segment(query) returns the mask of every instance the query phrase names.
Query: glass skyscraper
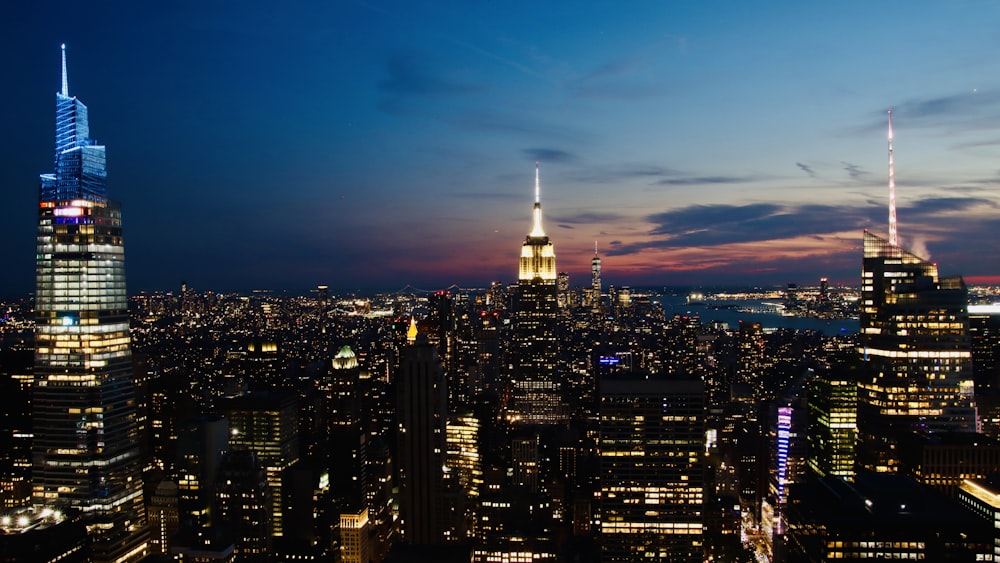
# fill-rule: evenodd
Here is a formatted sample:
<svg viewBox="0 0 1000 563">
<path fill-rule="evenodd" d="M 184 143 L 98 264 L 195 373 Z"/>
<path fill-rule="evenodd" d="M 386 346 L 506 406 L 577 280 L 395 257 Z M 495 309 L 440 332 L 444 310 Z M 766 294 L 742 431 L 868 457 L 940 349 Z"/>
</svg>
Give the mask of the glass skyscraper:
<svg viewBox="0 0 1000 563">
<path fill-rule="evenodd" d="M 124 269 L 121 211 L 117 203 L 107 198 L 105 148 L 90 139 L 87 108 L 78 98 L 69 96 L 64 45 L 61 91 L 56 94 L 56 144 L 54 173 L 41 175 L 36 256 L 36 323 L 35 382 L 32 408 L 34 428 L 33 459 L 33 495 L 35 503 L 69 507 L 82 513 L 87 524 L 95 561 L 139 561 L 147 552 L 147 533 L 143 503 L 141 472 Z"/>
<path fill-rule="evenodd" d="M 906 251 L 867 231 L 864 235 L 863 283 L 860 322 L 862 356 L 866 369 L 858 388 L 859 461 L 862 467 L 881 472 L 898 471 L 899 439 L 911 431 L 939 432 L 944 431 L 974 432 L 976 427 L 966 287 L 961 277 L 939 277 L 937 265 Z"/>
</svg>

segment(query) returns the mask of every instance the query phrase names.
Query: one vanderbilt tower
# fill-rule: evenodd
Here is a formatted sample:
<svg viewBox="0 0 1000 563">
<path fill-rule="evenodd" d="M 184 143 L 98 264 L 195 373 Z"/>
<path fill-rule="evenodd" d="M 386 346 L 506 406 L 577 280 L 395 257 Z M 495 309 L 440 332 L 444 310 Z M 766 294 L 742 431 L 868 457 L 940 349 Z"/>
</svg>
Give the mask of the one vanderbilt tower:
<svg viewBox="0 0 1000 563">
<path fill-rule="evenodd" d="M 105 148 L 90 139 L 87 106 L 69 94 L 65 50 L 62 46 L 62 88 L 56 95 L 55 172 L 41 175 L 36 258 L 36 323 L 35 382 L 33 400 L 33 499 L 36 504 L 79 511 L 88 526 L 93 561 L 137 561 L 146 555 L 147 547 L 126 294 L 120 205 L 107 198 Z"/>
<path fill-rule="evenodd" d="M 535 192 L 532 227 L 523 244 L 520 255 L 518 286 L 518 303 L 515 315 L 515 341 L 512 403 L 508 411 L 511 421 L 517 424 L 562 424 L 567 422 L 566 409 L 562 400 L 557 379 L 558 344 L 557 335 L 558 297 L 556 259 L 553 244 L 543 230 L 538 162 L 536 163 Z"/>
</svg>

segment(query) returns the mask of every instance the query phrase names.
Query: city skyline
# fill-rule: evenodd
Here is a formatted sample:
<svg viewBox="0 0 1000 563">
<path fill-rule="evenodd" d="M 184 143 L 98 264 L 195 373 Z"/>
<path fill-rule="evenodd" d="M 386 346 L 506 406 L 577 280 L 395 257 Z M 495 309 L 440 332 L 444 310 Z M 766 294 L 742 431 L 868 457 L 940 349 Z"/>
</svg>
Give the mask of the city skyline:
<svg viewBox="0 0 1000 563">
<path fill-rule="evenodd" d="M 11 209 L 27 210 L 35 199 L 35 174 L 50 167 L 51 95 L 58 88 L 58 46 L 66 42 L 72 91 L 87 99 L 98 124 L 91 136 L 109 147 L 109 185 L 128 213 L 129 292 L 190 286 L 212 289 L 306 288 L 325 283 L 338 290 L 473 285 L 515 280 L 518 246 L 528 225 L 533 161 L 541 161 L 549 231 L 573 286 L 585 286 L 595 239 L 609 285 L 692 285 L 809 283 L 825 275 L 834 282 L 857 284 L 862 228 L 883 234 L 888 226 L 886 108 L 893 107 L 900 245 L 975 283 L 993 280 L 997 250 L 991 246 L 1000 218 L 996 197 L 1000 84 L 985 54 L 1000 42 L 989 26 L 994 5 L 915 3 L 901 10 L 857 4 L 817 7 L 781 2 L 716 10 L 680 5 L 475 5 L 348 3 L 275 9 L 261 2 L 244 8 L 181 4 L 168 12 L 132 5 L 87 7 L 51 2 L 14 8 L 17 25 L 0 39 L 11 58 L 11 88 L 0 112 L 9 134 L 1 177 Z M 1 228 L 12 265 L 0 295 L 30 291 L 30 213 L 12 213 Z"/>
</svg>

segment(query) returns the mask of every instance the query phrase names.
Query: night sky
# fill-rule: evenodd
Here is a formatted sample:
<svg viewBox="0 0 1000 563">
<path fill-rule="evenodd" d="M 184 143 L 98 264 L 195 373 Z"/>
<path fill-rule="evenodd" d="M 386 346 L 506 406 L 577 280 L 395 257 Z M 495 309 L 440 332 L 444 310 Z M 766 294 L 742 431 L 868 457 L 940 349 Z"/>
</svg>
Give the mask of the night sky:
<svg viewBox="0 0 1000 563">
<path fill-rule="evenodd" d="M 530 225 L 535 160 L 540 161 L 545 229 L 555 242 L 558 270 L 570 272 L 572 286 L 587 283 L 595 239 L 602 255 L 607 285 L 815 284 L 821 275 L 850 285 L 860 282 L 862 229 L 887 233 L 886 108 L 893 107 L 899 228 L 901 244 L 940 263 L 942 272 L 981 282 L 1000 272 L 1000 8 L 997 2 L 686 2 L 366 1 L 305 2 L 17 2 L 5 7 L 0 39 L 4 62 L 0 107 L 0 183 L 4 196 L 2 296 L 32 291 L 38 174 L 53 171 L 54 97 L 60 85 L 60 43 L 67 44 L 70 92 L 89 106 L 92 137 L 108 147 L 109 193 L 123 205 L 129 292 L 189 286 L 220 291 L 265 288 L 299 291 L 325 283 L 338 290 L 463 287 L 516 279 L 518 252 Z"/>
</svg>

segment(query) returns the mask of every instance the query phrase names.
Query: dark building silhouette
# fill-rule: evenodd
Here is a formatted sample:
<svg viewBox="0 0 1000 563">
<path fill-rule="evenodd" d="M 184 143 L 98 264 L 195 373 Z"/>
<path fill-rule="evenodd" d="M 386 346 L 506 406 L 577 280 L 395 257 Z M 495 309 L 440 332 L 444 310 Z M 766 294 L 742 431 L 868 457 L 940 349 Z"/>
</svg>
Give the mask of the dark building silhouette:
<svg viewBox="0 0 1000 563">
<path fill-rule="evenodd" d="M 398 447 L 399 459 L 400 514 L 404 542 L 416 545 L 437 545 L 445 542 L 445 532 L 447 528 L 443 468 L 446 456 L 446 385 L 442 368 L 437 356 L 436 348 L 422 336 L 418 336 L 416 343 L 404 349 L 397 378 Z"/>
<path fill-rule="evenodd" d="M 787 525 L 781 547 L 786 563 L 825 561 L 919 560 L 940 562 L 959 561 L 980 561 L 993 553 L 993 524 L 984 522 L 952 500 L 901 475 L 871 473 L 866 471 L 857 473 L 855 482 L 850 484 L 836 477 L 826 477 L 793 486 L 785 513 Z"/>
<path fill-rule="evenodd" d="M 203 415 L 180 424 L 180 430 L 177 440 L 178 511 L 180 523 L 184 525 L 197 526 L 211 526 L 219 523 L 214 508 L 215 497 L 214 490 L 218 469 L 223 457 L 229 451 L 229 421 L 221 415 Z"/>
<path fill-rule="evenodd" d="M 273 535 L 280 536 L 284 534 L 283 517 L 283 472 L 299 460 L 298 419 L 298 396 L 292 391 L 274 392 L 253 392 L 245 396 L 226 399 L 219 404 L 229 421 L 230 429 L 229 443 L 232 450 L 249 450 L 254 452 L 265 470 L 271 497 L 271 523 Z"/>
<path fill-rule="evenodd" d="M 268 483 L 266 469 L 256 453 L 250 450 L 235 450 L 225 455 L 220 466 L 215 486 L 216 501 L 219 512 L 220 527 L 234 540 L 236 557 L 241 561 L 269 561 L 272 547 L 272 493 Z"/>
</svg>

